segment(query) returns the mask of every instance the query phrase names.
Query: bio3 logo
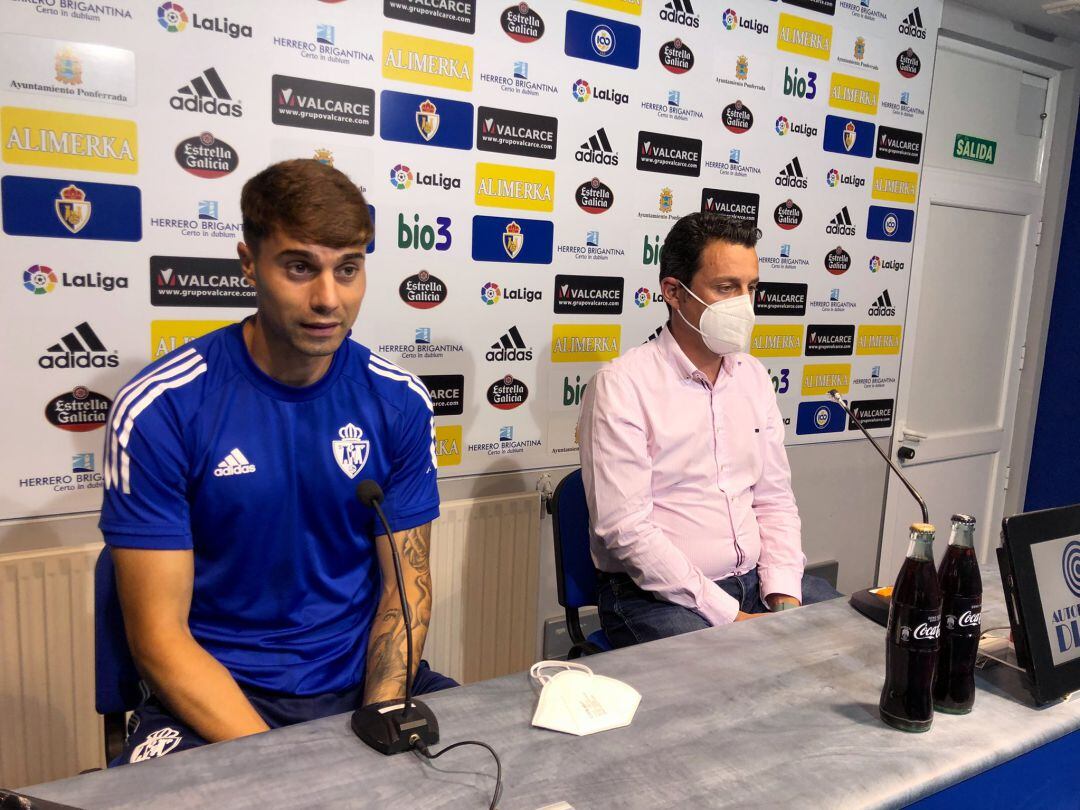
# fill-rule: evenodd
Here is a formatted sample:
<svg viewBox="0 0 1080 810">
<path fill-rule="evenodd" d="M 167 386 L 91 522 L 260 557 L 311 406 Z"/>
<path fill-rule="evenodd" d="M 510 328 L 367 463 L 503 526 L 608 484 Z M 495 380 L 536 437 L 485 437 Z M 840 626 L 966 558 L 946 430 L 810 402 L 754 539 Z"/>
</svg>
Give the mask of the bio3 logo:
<svg viewBox="0 0 1080 810">
<path fill-rule="evenodd" d="M 798 67 L 792 68 L 785 66 L 784 73 L 783 94 L 806 100 L 813 100 L 816 96 L 817 90 L 816 86 L 817 72 L 807 70 L 806 77 L 800 76 Z"/>
<path fill-rule="evenodd" d="M 452 223 L 451 218 L 442 216 L 436 217 L 434 226 L 428 224 L 420 225 L 420 214 L 414 214 L 412 226 L 408 225 L 404 214 L 398 214 L 398 247 L 404 249 L 410 249 L 446 251 L 452 246 L 452 236 L 450 230 Z"/>
<path fill-rule="evenodd" d="M 790 369 L 786 368 L 781 368 L 776 375 L 769 369 L 767 373 L 769 374 L 776 394 L 785 394 L 789 390 L 790 384 L 789 379 Z"/>
</svg>

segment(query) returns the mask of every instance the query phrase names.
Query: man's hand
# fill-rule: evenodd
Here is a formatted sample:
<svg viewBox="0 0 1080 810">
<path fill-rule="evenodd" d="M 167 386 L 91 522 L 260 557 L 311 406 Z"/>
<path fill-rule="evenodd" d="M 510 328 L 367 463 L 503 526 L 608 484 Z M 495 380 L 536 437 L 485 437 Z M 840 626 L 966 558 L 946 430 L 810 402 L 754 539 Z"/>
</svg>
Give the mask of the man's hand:
<svg viewBox="0 0 1080 810">
<path fill-rule="evenodd" d="M 774 611 L 797 607 L 801 606 L 801 602 L 794 597 L 786 594 L 778 593 L 768 594 L 765 600 L 770 609 Z M 786 604 L 787 608 L 779 607 Z"/>
<path fill-rule="evenodd" d="M 748 620 L 762 616 L 769 615 L 765 613 L 746 613 L 739 610 L 734 621 L 739 622 Z"/>
</svg>

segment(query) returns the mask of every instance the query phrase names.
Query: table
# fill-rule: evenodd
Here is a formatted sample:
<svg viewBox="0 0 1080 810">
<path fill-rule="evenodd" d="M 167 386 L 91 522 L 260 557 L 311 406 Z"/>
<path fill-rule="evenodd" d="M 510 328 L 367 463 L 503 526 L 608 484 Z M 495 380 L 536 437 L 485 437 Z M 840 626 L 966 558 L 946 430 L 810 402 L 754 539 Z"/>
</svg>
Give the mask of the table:
<svg viewBox="0 0 1080 810">
<path fill-rule="evenodd" d="M 975 709 L 969 716 L 937 715 L 928 734 L 903 734 L 881 724 L 876 712 L 884 674 L 884 631 L 855 612 L 843 599 L 587 658 L 595 672 L 625 680 L 644 695 L 632 726 L 582 738 L 530 727 L 537 694 L 524 672 L 425 697 L 440 721 L 443 743 L 480 738 L 497 748 L 504 762 L 503 810 L 532 810 L 564 800 L 576 808 L 739 807 L 897 807 L 911 803 L 1056 740 L 1080 740 L 1080 699 L 1035 709 L 1015 672 L 1000 667 L 979 674 Z M 487 752 L 472 746 L 454 751 L 434 763 L 421 762 L 413 753 L 386 758 L 364 747 L 351 733 L 346 714 L 131 765 L 23 789 L 27 794 L 85 808 L 129 808 L 404 807 L 460 809 L 486 807 L 494 785 L 494 764 Z M 996 567 L 985 567 L 984 628 L 1008 624 Z"/>
</svg>

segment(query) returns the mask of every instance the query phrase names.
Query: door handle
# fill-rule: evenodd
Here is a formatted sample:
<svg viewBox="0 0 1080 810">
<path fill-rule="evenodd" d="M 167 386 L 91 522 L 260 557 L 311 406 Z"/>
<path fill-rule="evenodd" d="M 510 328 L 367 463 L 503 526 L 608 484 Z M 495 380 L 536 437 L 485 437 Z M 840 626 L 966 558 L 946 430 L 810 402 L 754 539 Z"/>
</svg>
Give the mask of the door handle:
<svg viewBox="0 0 1080 810">
<path fill-rule="evenodd" d="M 898 458 L 903 461 L 909 461 L 915 458 L 915 449 L 908 446 L 902 446 L 898 449 L 897 454 Z"/>
</svg>

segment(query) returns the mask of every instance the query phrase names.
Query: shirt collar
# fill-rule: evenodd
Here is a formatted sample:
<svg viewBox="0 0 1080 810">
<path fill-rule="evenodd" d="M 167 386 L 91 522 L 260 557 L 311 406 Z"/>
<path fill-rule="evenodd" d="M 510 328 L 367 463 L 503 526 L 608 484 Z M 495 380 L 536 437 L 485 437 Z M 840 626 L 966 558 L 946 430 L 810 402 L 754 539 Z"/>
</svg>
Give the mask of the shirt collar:
<svg viewBox="0 0 1080 810">
<path fill-rule="evenodd" d="M 671 332 L 669 324 L 665 324 L 656 340 L 658 350 L 667 363 L 674 369 L 680 380 L 694 379 L 708 384 L 708 380 L 690 360 L 678 344 Z M 734 357 L 729 355 L 723 357 L 721 365 L 721 374 L 733 375 Z"/>
</svg>

